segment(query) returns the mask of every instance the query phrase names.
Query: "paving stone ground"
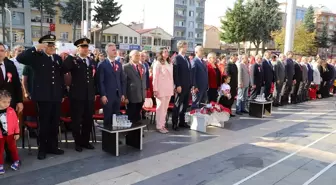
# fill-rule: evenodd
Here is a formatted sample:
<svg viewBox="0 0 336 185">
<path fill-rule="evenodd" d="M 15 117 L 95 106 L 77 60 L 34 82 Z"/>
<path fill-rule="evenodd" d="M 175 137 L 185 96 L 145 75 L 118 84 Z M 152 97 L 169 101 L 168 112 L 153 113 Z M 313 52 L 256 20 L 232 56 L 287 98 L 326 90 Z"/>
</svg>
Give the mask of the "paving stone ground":
<svg viewBox="0 0 336 185">
<path fill-rule="evenodd" d="M 56 184 L 71 185 L 125 185 L 129 184 L 144 185 L 212 185 L 302 185 L 336 160 L 336 134 L 331 133 L 336 130 L 336 115 L 335 98 L 307 102 L 297 105 L 290 105 L 278 108 L 274 108 L 272 116 L 261 119 L 245 115 L 231 119 L 223 128 L 209 128 L 206 134 L 188 130 L 176 132 L 172 131 L 166 135 L 160 134 L 155 131 L 153 125 L 145 134 L 143 151 L 138 151 L 123 145 L 120 157 L 115 157 L 101 151 L 100 134 L 97 130 L 98 142 L 94 144 L 96 149 L 92 151 L 85 150 L 81 153 L 74 152 L 72 142 L 65 148 L 66 154 L 62 156 L 50 156 L 44 161 L 36 160 L 36 148 L 33 149 L 33 155 L 28 155 L 27 149 L 19 149 L 23 164 L 20 171 L 14 172 L 8 169 L 5 175 L 0 176 L 0 184 L 17 185 L 52 185 Z M 309 184 L 316 185 L 334 185 L 336 181 L 336 166 L 332 166 Z"/>
</svg>

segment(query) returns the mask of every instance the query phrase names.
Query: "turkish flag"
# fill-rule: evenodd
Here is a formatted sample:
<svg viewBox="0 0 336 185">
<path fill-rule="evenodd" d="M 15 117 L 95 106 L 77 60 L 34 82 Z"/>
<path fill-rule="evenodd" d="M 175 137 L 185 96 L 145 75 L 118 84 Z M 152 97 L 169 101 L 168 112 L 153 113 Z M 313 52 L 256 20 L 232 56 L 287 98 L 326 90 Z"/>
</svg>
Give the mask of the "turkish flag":
<svg viewBox="0 0 336 185">
<path fill-rule="evenodd" d="M 50 31 L 55 31 L 55 24 L 52 24 L 51 22 L 50 27 Z"/>
</svg>

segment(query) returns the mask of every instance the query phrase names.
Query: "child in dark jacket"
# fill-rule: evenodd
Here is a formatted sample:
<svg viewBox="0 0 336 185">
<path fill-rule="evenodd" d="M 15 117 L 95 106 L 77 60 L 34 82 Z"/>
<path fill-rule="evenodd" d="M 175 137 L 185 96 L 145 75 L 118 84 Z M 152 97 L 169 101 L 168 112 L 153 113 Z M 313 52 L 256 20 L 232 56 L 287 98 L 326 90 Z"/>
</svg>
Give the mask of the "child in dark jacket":
<svg viewBox="0 0 336 185">
<path fill-rule="evenodd" d="M 4 164 L 3 154 L 4 152 L 4 148 L 5 142 L 8 146 L 8 148 L 12 156 L 13 163 L 10 167 L 15 171 L 19 169 L 19 160 L 18 151 L 16 146 L 16 142 L 19 138 L 19 132 L 20 134 L 18 118 L 14 109 L 10 107 L 11 97 L 10 93 L 9 92 L 5 90 L 1 90 L 0 93 L 0 174 L 4 174 L 5 172 L 3 164 Z"/>
</svg>

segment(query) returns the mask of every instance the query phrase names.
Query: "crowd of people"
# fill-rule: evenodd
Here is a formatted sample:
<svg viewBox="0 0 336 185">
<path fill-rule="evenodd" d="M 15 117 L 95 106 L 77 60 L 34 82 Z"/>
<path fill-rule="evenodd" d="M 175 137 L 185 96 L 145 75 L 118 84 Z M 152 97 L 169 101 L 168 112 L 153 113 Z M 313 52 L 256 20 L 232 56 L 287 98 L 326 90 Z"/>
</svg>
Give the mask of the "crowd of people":
<svg viewBox="0 0 336 185">
<path fill-rule="evenodd" d="M 228 59 L 225 54 L 217 57 L 216 53 L 210 53 L 205 56 L 204 49 L 200 46 L 195 46 L 195 52 L 187 56 L 188 43 L 180 40 L 177 44 L 178 52 L 170 54 L 167 48 L 161 48 L 154 58 L 149 57 L 148 52 L 132 50 L 125 58 L 123 51 L 117 51 L 115 43 L 109 43 L 105 46 L 104 53 L 98 50 L 89 51 L 90 40 L 86 38 L 81 38 L 74 43 L 78 50 L 57 55 L 55 45 L 56 37 L 52 35 L 47 35 L 39 39 L 39 43 L 26 51 L 23 46 L 16 46 L 12 52 L 12 57 L 8 57 L 8 48 L 0 43 L 0 157 L 0 174 L 4 173 L 2 153 L 5 148 L 7 159 L 13 162 L 11 168 L 15 170 L 19 169 L 20 163 L 15 143 L 19 136 L 18 116 L 23 111 L 23 100 L 35 102 L 38 114 L 38 119 L 28 117 L 24 118 L 38 121 L 38 160 L 44 160 L 48 154 L 61 155 L 65 152 L 59 148 L 57 136 L 61 113 L 61 105 L 65 98 L 69 98 L 70 104 L 71 129 L 75 142 L 75 150 L 81 152 L 85 149 L 95 149 L 89 141 L 93 120 L 95 98 L 99 95 L 103 109 L 105 127 L 112 125 L 112 116 L 120 113 L 120 105 L 126 105 L 126 113 L 133 124 L 139 123 L 143 118 L 143 107 L 146 101 L 153 101 L 156 108 L 156 128 L 159 132 L 164 134 L 169 132 L 166 126 L 166 119 L 169 103 L 173 103 L 172 116 L 172 129 L 177 131 L 180 127 L 189 128 L 185 120 L 185 114 L 191 103 L 191 109 L 198 109 L 208 102 L 217 102 L 230 109 L 236 101 L 236 114 L 248 113 L 248 102 L 253 100 L 259 95 L 264 94 L 267 100 L 273 100 L 275 107 L 290 103 L 294 104 L 314 98 L 312 93 L 315 88 L 319 98 L 329 97 L 336 76 L 335 67 L 336 60 L 327 61 L 320 57 L 303 57 L 299 55 L 294 57 L 293 52 L 277 56 L 266 50 L 263 57 L 259 55 L 253 56 L 232 54 Z"/>
</svg>

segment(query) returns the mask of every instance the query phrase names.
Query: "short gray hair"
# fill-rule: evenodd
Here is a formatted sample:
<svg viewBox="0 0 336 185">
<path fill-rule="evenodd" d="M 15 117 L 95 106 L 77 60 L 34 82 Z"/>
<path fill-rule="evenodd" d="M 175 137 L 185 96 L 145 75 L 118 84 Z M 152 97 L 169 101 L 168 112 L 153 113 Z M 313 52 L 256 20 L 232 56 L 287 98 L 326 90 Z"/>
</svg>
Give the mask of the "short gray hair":
<svg viewBox="0 0 336 185">
<path fill-rule="evenodd" d="M 180 49 L 185 45 L 187 45 L 187 42 L 183 40 L 179 40 L 181 41 L 178 41 L 177 46 L 178 51 Z"/>
<path fill-rule="evenodd" d="M 108 48 L 112 46 L 115 46 L 116 48 L 116 44 L 111 42 L 111 43 L 106 44 L 105 49 L 106 53 L 108 49 Z"/>
<path fill-rule="evenodd" d="M 257 60 L 258 59 L 262 59 L 262 57 L 259 53 L 258 55 L 256 55 L 255 59 Z"/>
<path fill-rule="evenodd" d="M 141 53 L 137 50 L 132 50 L 129 54 L 130 58 L 131 57 L 137 53 Z"/>
<path fill-rule="evenodd" d="M 18 50 L 16 49 L 23 48 L 23 49 L 26 48 L 22 45 L 17 45 L 12 49 L 14 50 Z"/>
</svg>

